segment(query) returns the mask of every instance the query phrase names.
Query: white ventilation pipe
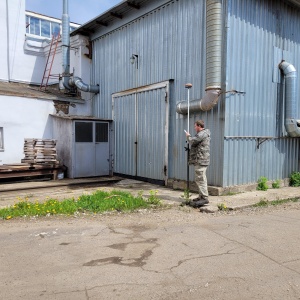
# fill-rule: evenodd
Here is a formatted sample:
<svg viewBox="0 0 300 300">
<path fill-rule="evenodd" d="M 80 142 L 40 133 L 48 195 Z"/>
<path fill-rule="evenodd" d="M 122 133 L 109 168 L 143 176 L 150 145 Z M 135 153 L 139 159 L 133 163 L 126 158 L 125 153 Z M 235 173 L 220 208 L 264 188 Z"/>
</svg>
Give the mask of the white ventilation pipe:
<svg viewBox="0 0 300 300">
<path fill-rule="evenodd" d="M 294 137 L 300 137 L 300 120 L 296 120 L 298 113 L 298 104 L 296 101 L 297 79 L 297 72 L 294 66 L 286 61 L 282 61 L 279 65 L 279 69 L 281 70 L 284 75 L 285 79 L 285 128 L 289 136 Z"/>
<path fill-rule="evenodd" d="M 71 77 L 70 70 L 70 24 L 68 12 L 68 0 L 63 0 L 63 4 L 62 25 L 62 57 L 63 59 L 62 64 L 63 70 L 62 77 L 62 81 L 63 85 L 66 89 L 71 90 L 75 86 L 80 90 L 87 92 L 95 93 L 99 93 L 99 85 L 89 85 L 84 83 L 81 78 L 77 77 Z"/>
<path fill-rule="evenodd" d="M 206 90 L 205 88 L 206 93 L 202 99 L 190 101 L 190 112 L 207 111 L 212 109 L 217 104 L 221 91 L 221 86 L 222 54 L 222 0 L 206 0 Z M 180 114 L 187 114 L 188 107 L 186 101 L 182 101 L 177 104 L 176 111 Z"/>
</svg>

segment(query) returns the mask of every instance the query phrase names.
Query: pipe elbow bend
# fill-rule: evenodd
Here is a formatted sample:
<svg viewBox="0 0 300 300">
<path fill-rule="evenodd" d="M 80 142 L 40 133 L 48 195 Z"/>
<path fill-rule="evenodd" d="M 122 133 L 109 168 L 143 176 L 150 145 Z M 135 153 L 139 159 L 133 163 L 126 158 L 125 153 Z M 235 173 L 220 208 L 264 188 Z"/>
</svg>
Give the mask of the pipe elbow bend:
<svg viewBox="0 0 300 300">
<path fill-rule="evenodd" d="M 300 137 L 300 120 L 292 119 L 286 119 L 285 122 L 285 128 L 287 132 L 290 137 Z"/>
<path fill-rule="evenodd" d="M 81 90 L 81 91 L 95 93 L 95 94 L 99 93 L 99 85 L 89 85 L 83 82 L 81 78 L 77 77 L 75 77 L 74 76 L 73 81 L 77 88 Z"/>
</svg>

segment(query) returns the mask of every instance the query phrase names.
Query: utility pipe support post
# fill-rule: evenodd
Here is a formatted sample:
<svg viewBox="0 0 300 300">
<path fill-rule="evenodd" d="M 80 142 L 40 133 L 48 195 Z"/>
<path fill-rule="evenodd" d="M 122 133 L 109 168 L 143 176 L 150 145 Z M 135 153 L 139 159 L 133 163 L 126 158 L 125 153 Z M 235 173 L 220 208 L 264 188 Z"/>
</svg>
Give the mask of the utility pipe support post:
<svg viewBox="0 0 300 300">
<path fill-rule="evenodd" d="M 189 163 L 188 165 L 189 153 L 190 149 L 189 148 L 189 143 L 187 139 L 187 147 L 185 148 L 187 152 L 187 197 L 189 200 Z M 190 133 L 189 124 L 190 119 L 189 116 L 189 104 L 190 92 L 189 94 L 191 87 L 192 89 L 192 85 L 191 83 L 187 83 L 186 85 L 185 83 L 185 87 L 188 91 L 188 96 L 187 98 L 188 106 L 187 123 L 188 121 L 187 128 L 188 133 Z"/>
<path fill-rule="evenodd" d="M 188 122 L 187 127 L 187 131 L 190 132 L 189 127 L 189 103 L 190 97 L 189 93 L 191 88 L 192 88 L 192 84 L 191 83 L 187 83 L 186 85 L 185 83 L 185 88 L 187 88 L 188 92 L 188 100 L 187 98 L 188 102 L 188 113 L 187 120 Z"/>
</svg>

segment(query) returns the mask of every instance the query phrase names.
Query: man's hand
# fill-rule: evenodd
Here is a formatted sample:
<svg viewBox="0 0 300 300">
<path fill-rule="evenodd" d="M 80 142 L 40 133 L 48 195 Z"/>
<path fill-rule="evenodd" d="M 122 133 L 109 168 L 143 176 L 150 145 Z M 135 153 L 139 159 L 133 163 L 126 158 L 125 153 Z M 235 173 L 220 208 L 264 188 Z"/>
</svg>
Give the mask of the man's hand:
<svg viewBox="0 0 300 300">
<path fill-rule="evenodd" d="M 190 135 L 190 133 L 185 130 L 184 131 L 186 135 L 186 137 L 189 137 Z"/>
</svg>

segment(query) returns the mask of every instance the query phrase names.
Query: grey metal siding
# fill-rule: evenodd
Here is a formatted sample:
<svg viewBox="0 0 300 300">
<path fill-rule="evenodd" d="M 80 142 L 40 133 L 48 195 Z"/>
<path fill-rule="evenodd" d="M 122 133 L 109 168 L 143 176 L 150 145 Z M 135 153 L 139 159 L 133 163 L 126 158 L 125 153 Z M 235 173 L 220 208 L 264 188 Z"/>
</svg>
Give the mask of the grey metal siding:
<svg viewBox="0 0 300 300">
<path fill-rule="evenodd" d="M 299 150 L 299 139 L 283 138 L 286 134 L 284 127 L 283 79 L 278 69 L 278 64 L 284 59 L 293 64 L 298 71 L 300 67 L 300 11 L 282 1 L 265 0 L 260 1 L 229 0 L 227 59 L 227 90 L 235 89 L 246 92 L 245 96 L 239 95 L 227 94 L 226 101 L 224 152 L 224 186 L 228 186 L 254 182 L 261 176 L 265 176 L 272 180 L 285 178 L 298 168 Z M 259 137 L 268 138 L 257 148 Z M 298 96 L 298 107 L 300 104 L 300 97 Z M 300 95 L 298 85 L 298 95 Z"/>
<path fill-rule="evenodd" d="M 283 1 L 264 0 L 260 1 L 226 0 L 223 4 L 224 21 L 223 84 L 227 91 L 232 89 L 245 92 L 245 95 L 228 93 L 220 97 L 219 103 L 210 111 L 190 115 L 189 126 L 192 134 L 194 121 L 202 118 L 212 133 L 211 150 L 211 164 L 208 169 L 208 184 L 218 186 L 228 186 L 256 182 L 260 176 L 266 176 L 270 179 L 285 178 L 298 167 L 298 154 L 299 144 L 298 139 L 286 139 L 284 127 L 284 105 L 283 101 L 284 89 L 283 80 L 277 66 L 283 58 L 290 62 L 299 70 L 300 66 L 300 16 L 299 9 L 295 9 Z M 109 27 L 101 36 L 101 31 L 94 33 L 92 82 L 100 82 L 100 93 L 93 98 L 93 114 L 99 118 L 112 118 L 112 94 L 119 92 L 173 79 L 170 89 L 168 178 L 186 180 L 186 167 L 185 136 L 182 130 L 187 129 L 187 117 L 176 113 L 176 103 L 187 98 L 187 92 L 183 85 L 189 82 L 193 84 L 190 94 L 190 100 L 201 99 L 205 92 L 205 0 L 175 0 L 171 1 L 155 0 L 144 3 L 152 8 L 146 13 L 127 23 L 120 20 L 120 26 L 113 25 L 113 30 L 109 32 Z M 129 63 L 132 54 L 138 55 L 138 65 Z M 120 141 L 116 141 L 116 147 L 127 138 L 126 126 Z M 121 114 L 133 114 L 124 107 Z M 149 107 L 150 113 L 155 114 L 155 107 Z M 261 137 L 268 138 L 258 146 Z M 189 178 L 193 181 L 193 172 L 191 168 Z M 158 134 L 164 135 L 163 128 Z"/>
<path fill-rule="evenodd" d="M 165 1 L 165 4 L 130 23 L 121 26 L 117 29 L 94 40 L 93 45 L 94 50 L 93 57 L 93 74 L 97 79 L 93 82 L 100 82 L 100 94 L 94 97 L 94 116 L 111 119 L 111 94 L 122 91 L 167 80 L 174 79 L 170 86 L 171 90 L 170 102 L 169 150 L 169 160 L 168 177 L 184 180 L 186 179 L 186 167 L 185 136 L 183 129 L 187 129 L 187 117 L 176 115 L 176 103 L 187 98 L 187 92 L 184 86 L 188 81 L 193 84 L 190 94 L 190 99 L 199 99 L 204 95 L 205 81 L 205 1 L 193 0 L 181 0 L 177 1 Z M 204 119 L 207 125 L 213 133 L 212 140 L 212 166 L 208 171 L 208 180 L 210 184 L 221 185 L 222 174 L 219 160 L 223 158 L 219 153 L 221 148 L 219 134 L 220 108 L 216 107 L 213 112 L 192 114 L 189 122 L 192 134 L 194 121 L 200 118 Z M 130 63 L 131 54 L 138 54 L 138 70 L 136 65 Z M 193 173 L 191 169 L 190 177 L 193 181 Z M 163 135 L 163 128 L 158 134 Z M 125 109 L 124 113 L 128 113 Z"/>
</svg>

